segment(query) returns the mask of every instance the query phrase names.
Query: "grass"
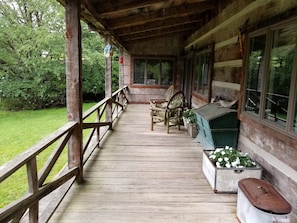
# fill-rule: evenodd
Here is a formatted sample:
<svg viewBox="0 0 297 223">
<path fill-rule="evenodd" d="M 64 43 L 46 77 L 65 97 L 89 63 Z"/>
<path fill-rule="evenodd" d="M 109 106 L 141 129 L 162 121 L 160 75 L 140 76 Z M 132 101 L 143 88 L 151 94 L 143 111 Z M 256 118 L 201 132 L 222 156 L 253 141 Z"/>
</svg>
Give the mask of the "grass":
<svg viewBox="0 0 297 223">
<path fill-rule="evenodd" d="M 66 108 L 54 108 L 42 110 L 13 112 L 0 111 L 0 134 L 1 138 L 0 143 L 0 149 L 1 153 L 0 160 L 0 165 L 4 164 L 16 156 L 32 146 L 62 126 L 67 123 Z M 0 208 L 8 204 L 12 201 L 22 196 L 28 189 L 25 168 L 23 168 L 15 173 L 12 178 L 0 183 Z M 51 176 L 52 177 L 67 163 L 67 151 L 64 152 L 59 161 L 59 165 L 52 171 Z M 37 158 L 38 166 L 41 167 L 48 157 L 54 145 L 42 153 Z M 83 110 L 85 111 L 94 105 L 94 103 L 84 104 Z"/>
</svg>

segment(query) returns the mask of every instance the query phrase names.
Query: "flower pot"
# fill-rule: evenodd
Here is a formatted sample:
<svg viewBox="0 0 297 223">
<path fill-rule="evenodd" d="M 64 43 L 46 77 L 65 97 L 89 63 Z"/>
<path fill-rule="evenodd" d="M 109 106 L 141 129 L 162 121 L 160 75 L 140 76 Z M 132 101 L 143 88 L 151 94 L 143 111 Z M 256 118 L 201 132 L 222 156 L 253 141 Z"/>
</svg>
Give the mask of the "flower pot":
<svg viewBox="0 0 297 223">
<path fill-rule="evenodd" d="M 192 138 L 196 138 L 196 137 L 198 133 L 198 129 L 196 125 L 189 123 L 187 127 L 188 132 L 189 134 Z"/>
<path fill-rule="evenodd" d="M 189 120 L 187 118 L 183 117 L 182 116 L 183 120 L 184 126 L 187 130 L 189 124 Z"/>
<path fill-rule="evenodd" d="M 257 166 L 255 167 L 243 168 L 217 168 L 213 162 L 209 159 L 208 155 L 210 151 L 204 149 L 203 154 L 203 167 L 202 165 L 203 172 L 207 179 L 210 185 L 215 193 L 237 193 L 238 189 L 238 183 L 241 179 L 250 178 L 256 178 L 260 179 L 262 175 L 262 167 L 257 164 Z"/>
</svg>

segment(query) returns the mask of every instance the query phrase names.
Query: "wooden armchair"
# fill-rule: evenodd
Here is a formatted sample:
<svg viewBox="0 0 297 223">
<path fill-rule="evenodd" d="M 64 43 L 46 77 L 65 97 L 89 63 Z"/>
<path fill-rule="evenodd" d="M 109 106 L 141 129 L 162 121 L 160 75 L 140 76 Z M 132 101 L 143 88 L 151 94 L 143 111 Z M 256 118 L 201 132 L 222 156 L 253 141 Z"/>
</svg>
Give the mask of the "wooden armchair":
<svg viewBox="0 0 297 223">
<path fill-rule="evenodd" d="M 164 98 L 160 99 L 150 99 L 150 105 L 153 106 L 161 106 L 166 104 L 166 106 L 168 102 L 173 95 L 174 93 L 174 87 L 172 84 L 167 90 Z"/>
<path fill-rule="evenodd" d="M 151 104 L 150 112 L 151 118 L 151 131 L 153 131 L 153 125 L 156 123 L 163 122 L 166 127 L 167 131 L 168 134 L 169 132 L 169 128 L 172 126 L 178 126 L 179 131 L 180 130 L 180 126 L 182 122 L 182 114 L 186 106 L 186 102 L 184 94 L 182 91 L 178 91 L 167 101 L 169 102 L 163 102 L 159 104 L 157 103 Z"/>
</svg>

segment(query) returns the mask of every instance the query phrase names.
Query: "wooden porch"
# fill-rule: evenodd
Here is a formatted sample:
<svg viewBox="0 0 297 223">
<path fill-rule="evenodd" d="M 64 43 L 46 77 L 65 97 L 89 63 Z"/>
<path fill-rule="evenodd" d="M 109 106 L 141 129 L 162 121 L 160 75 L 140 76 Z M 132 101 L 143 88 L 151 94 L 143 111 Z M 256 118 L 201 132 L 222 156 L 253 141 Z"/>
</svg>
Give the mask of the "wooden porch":
<svg viewBox="0 0 297 223">
<path fill-rule="evenodd" d="M 101 149 L 94 152 L 84 168 L 84 183 L 80 185 L 74 185 L 69 192 L 49 222 L 72 222 L 110 222 L 139 222 L 143 223 L 154 222 L 186 223 L 191 222 L 215 223 L 222 222 L 238 222 L 236 215 L 236 194 L 215 194 L 209 185 L 202 171 L 202 147 L 189 136 L 184 128 L 179 132 L 174 126 L 167 135 L 164 125 L 156 126 L 154 131 L 150 131 L 149 105 L 130 104 L 114 126 L 114 130 L 101 145 Z"/>
</svg>

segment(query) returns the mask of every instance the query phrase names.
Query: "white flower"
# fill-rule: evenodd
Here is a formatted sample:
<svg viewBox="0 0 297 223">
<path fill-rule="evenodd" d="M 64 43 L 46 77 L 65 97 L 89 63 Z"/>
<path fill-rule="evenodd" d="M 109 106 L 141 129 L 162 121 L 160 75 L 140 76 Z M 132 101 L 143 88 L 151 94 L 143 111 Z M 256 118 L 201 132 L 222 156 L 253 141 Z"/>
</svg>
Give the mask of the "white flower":
<svg viewBox="0 0 297 223">
<path fill-rule="evenodd" d="M 214 150 L 209 152 L 209 159 L 211 159 L 219 169 L 224 167 L 229 168 L 238 168 L 251 167 L 256 166 L 256 162 L 253 162 L 249 157 L 247 153 L 240 152 L 235 149 L 234 148 L 229 146 L 225 146 L 224 148 L 217 148 Z"/>
<path fill-rule="evenodd" d="M 217 157 L 214 155 L 210 155 L 209 158 L 211 159 L 215 159 Z"/>
<path fill-rule="evenodd" d="M 224 149 L 222 148 L 218 148 L 213 152 L 215 153 L 219 153 Z"/>
</svg>

